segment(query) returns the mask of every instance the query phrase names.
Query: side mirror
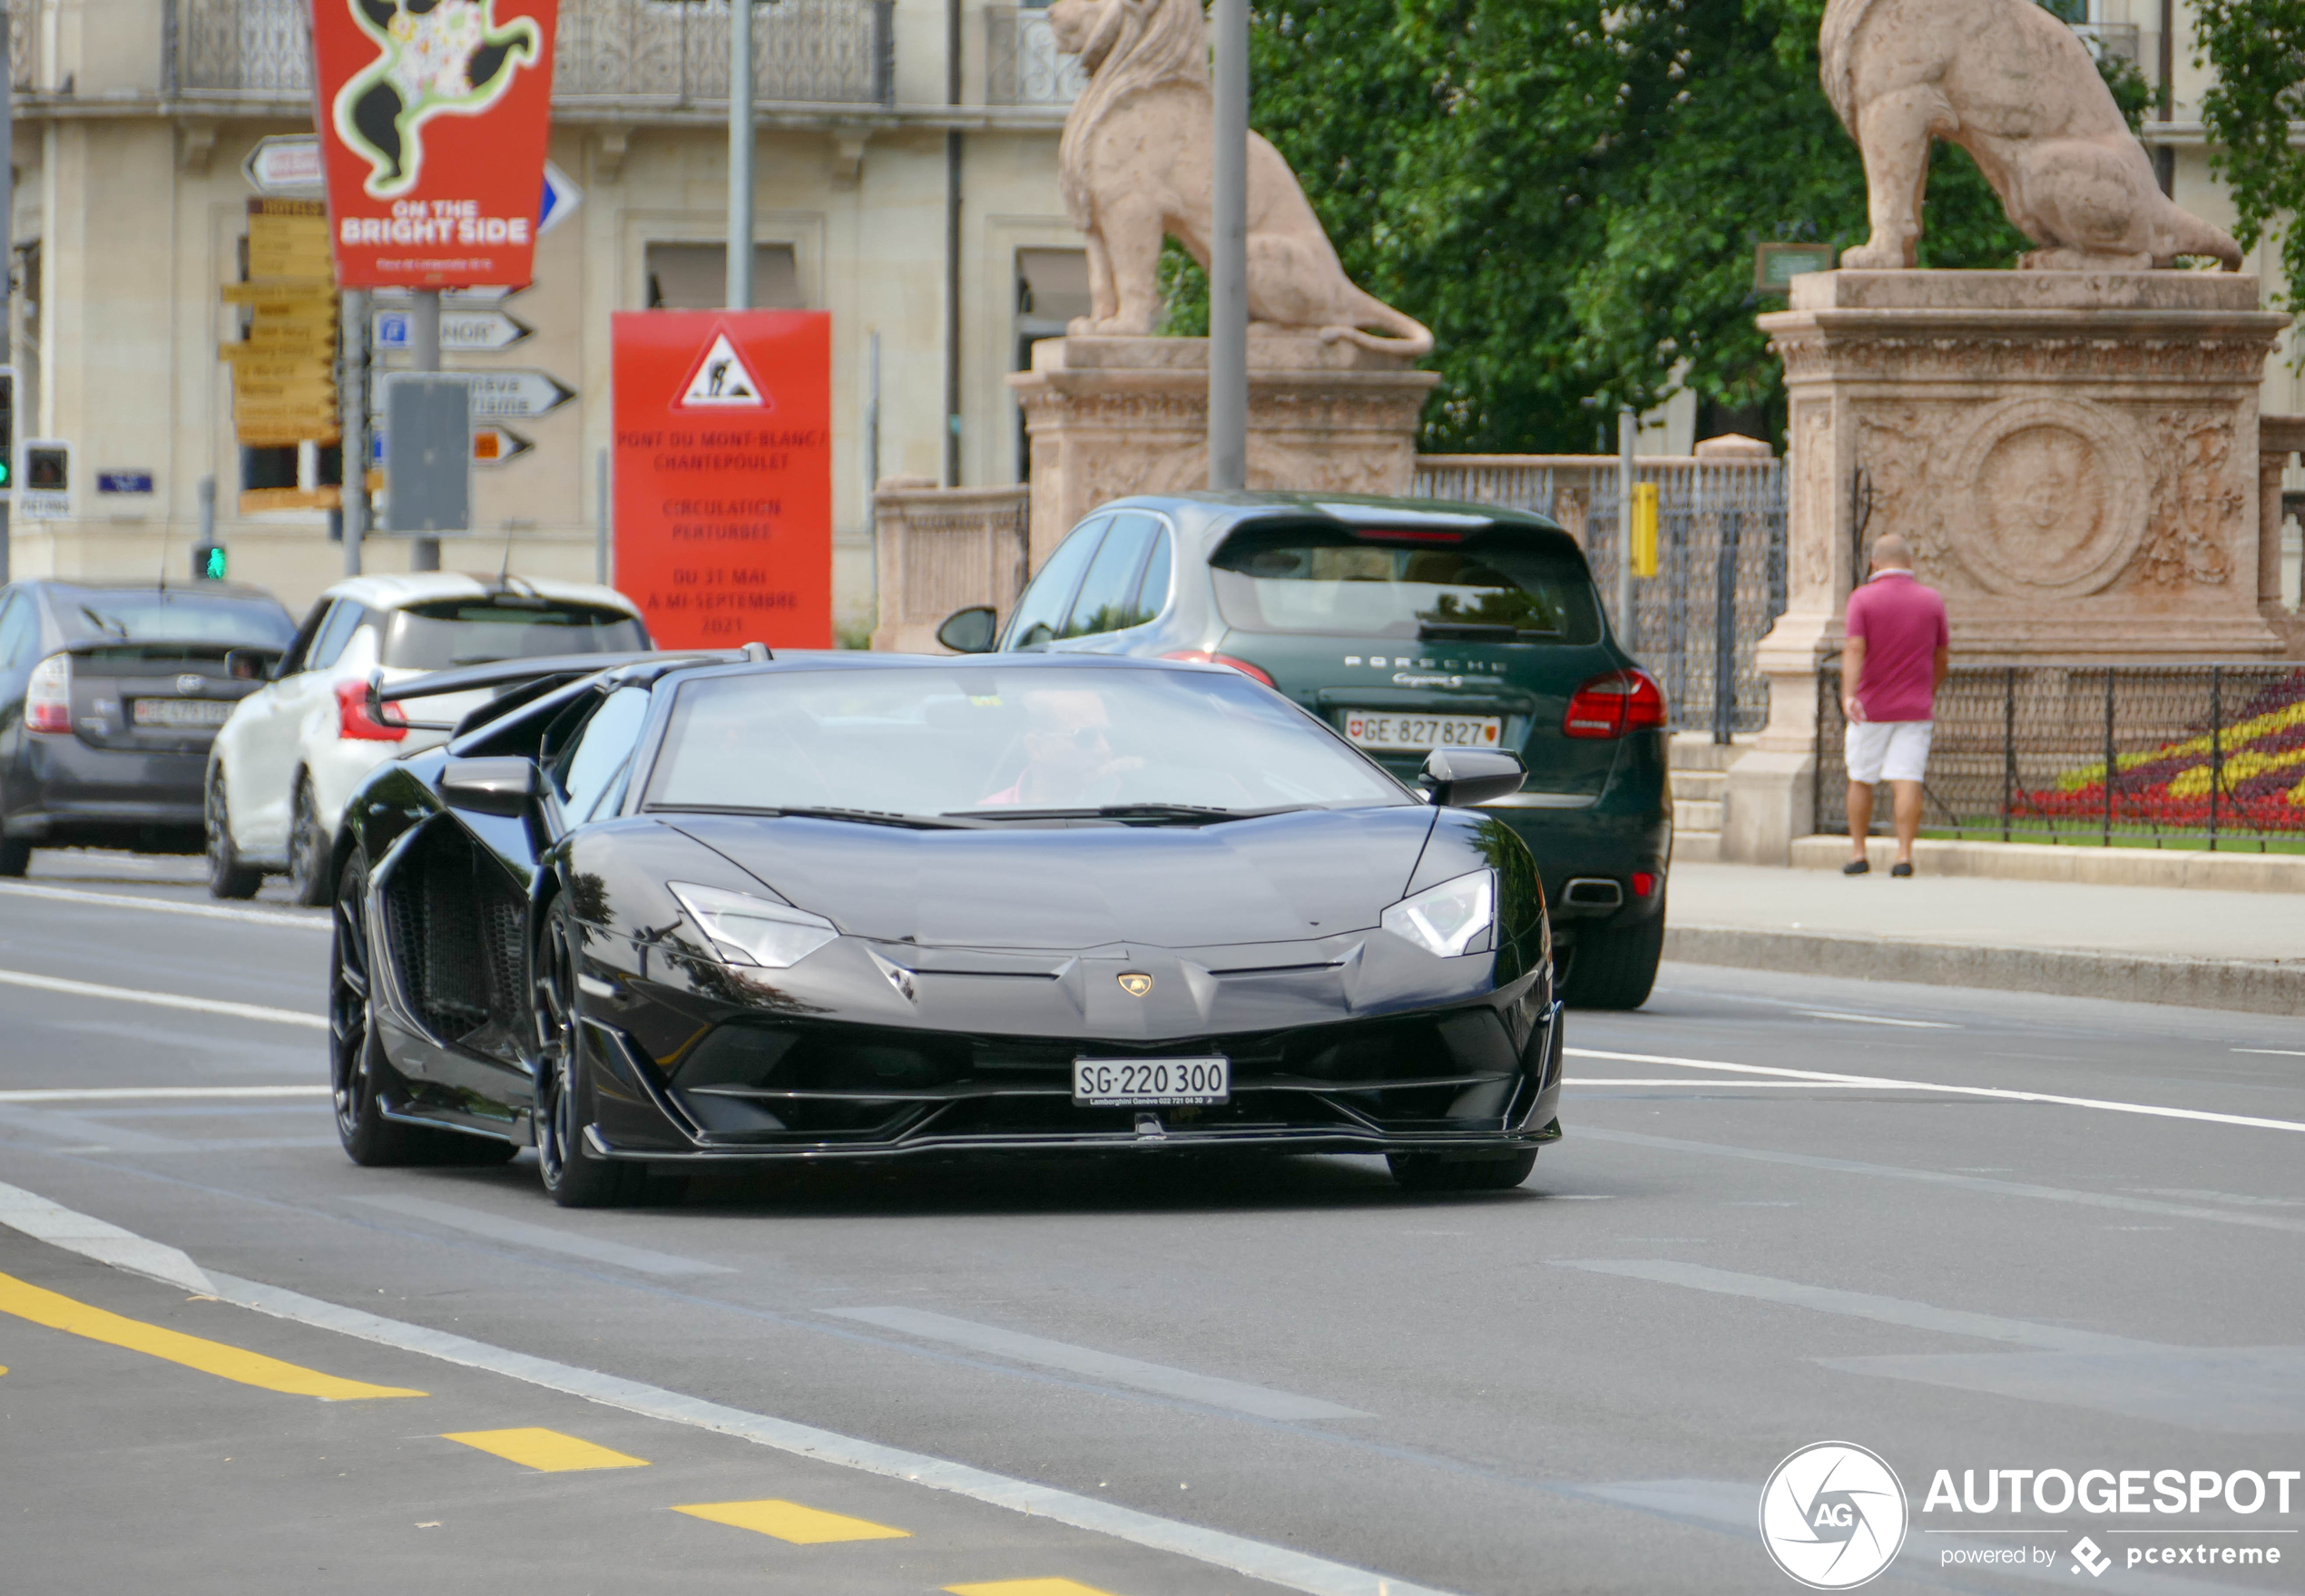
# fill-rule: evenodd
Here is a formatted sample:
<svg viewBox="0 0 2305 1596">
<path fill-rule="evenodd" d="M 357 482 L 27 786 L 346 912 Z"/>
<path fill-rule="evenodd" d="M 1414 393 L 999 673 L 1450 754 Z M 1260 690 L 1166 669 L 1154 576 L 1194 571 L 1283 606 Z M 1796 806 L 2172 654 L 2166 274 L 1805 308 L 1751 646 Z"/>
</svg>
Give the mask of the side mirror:
<svg viewBox="0 0 2305 1596">
<path fill-rule="evenodd" d="M 538 773 L 533 761 L 518 757 L 484 757 L 449 759 L 438 783 L 443 798 L 453 808 L 492 816 L 519 817 L 527 811 L 538 793 Z"/>
<path fill-rule="evenodd" d="M 989 606 L 973 606 L 953 612 L 937 629 L 936 639 L 941 645 L 959 654 L 979 654 L 993 651 L 997 634 L 996 612 Z"/>
<path fill-rule="evenodd" d="M 1463 807 L 1489 802 L 1521 791 L 1527 775 L 1519 757 L 1506 752 L 1459 749 L 1444 749 L 1434 750 L 1424 763 L 1420 779 L 1429 788 L 1429 802 L 1439 807 Z"/>
<path fill-rule="evenodd" d="M 266 681 L 272 679 L 279 657 L 254 649 L 235 649 L 227 651 L 224 661 L 229 677 L 235 681 Z"/>
</svg>

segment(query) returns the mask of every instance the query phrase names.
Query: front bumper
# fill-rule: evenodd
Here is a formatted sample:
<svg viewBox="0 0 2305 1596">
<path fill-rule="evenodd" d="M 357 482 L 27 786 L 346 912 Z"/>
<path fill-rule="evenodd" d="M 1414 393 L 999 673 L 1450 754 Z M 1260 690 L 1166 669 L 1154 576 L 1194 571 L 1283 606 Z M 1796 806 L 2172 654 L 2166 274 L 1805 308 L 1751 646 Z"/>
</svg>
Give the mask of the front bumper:
<svg viewBox="0 0 2305 1596">
<path fill-rule="evenodd" d="M 1496 964 L 1495 955 L 1440 961 L 1408 949 L 1368 951 L 1367 933 L 1341 957 L 1278 968 L 1213 972 L 1187 955 L 1137 947 L 1105 964 L 1154 973 L 1156 994 L 1175 987 L 1166 1021 L 1148 1004 L 1103 1002 L 1101 982 L 1079 982 L 1080 956 L 1060 975 L 906 974 L 912 994 L 872 965 L 888 962 L 858 944 L 847 948 L 878 988 L 836 1007 L 770 990 L 733 1004 L 727 967 L 675 960 L 649 978 L 614 968 L 617 941 L 592 944 L 593 982 L 616 994 L 581 1002 L 595 1112 L 590 1144 L 602 1156 L 670 1162 L 856 1160 L 933 1154 L 1252 1149 L 1301 1151 L 1510 1150 L 1558 1139 L 1563 1025 L 1549 968 L 1540 966 L 1499 985 L 1473 967 Z M 1232 1061 L 1231 1097 L 1223 1104 L 1151 1109 L 1076 1107 L 1070 1094 L 1074 1057 L 1174 1057 L 1216 1053 Z M 947 1026 L 924 1026 L 913 1013 L 930 983 Z M 1080 1003 L 1066 985 L 1085 985 L 1093 1000 Z M 1232 974 L 1251 992 L 1222 990 Z"/>
</svg>

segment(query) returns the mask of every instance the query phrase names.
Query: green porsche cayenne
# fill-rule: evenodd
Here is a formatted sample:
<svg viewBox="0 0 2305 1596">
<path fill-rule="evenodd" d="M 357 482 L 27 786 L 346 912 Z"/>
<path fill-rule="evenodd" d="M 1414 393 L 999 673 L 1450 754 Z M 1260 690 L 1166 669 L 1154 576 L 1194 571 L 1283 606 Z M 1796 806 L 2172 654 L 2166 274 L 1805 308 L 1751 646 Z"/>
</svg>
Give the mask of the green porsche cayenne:
<svg viewBox="0 0 2305 1596">
<path fill-rule="evenodd" d="M 1072 530 L 1033 578 L 1004 626 L 988 609 L 964 610 L 947 622 L 939 639 L 958 651 L 1046 651 L 1150 655 L 1226 663 L 1278 690 L 1409 785 L 1435 749 L 1465 748 L 1517 752 L 1529 773 L 1522 792 L 1483 807 L 1518 834 L 1536 861 L 1550 906 L 1567 1002 L 1591 1008 L 1633 1008 L 1647 999 L 1661 954 L 1672 837 L 1665 702 L 1656 681 L 1616 644 L 1581 549 L 1549 519 L 1502 507 L 1425 500 L 1272 493 L 1195 494 L 1124 498 L 1102 507 Z"/>
</svg>

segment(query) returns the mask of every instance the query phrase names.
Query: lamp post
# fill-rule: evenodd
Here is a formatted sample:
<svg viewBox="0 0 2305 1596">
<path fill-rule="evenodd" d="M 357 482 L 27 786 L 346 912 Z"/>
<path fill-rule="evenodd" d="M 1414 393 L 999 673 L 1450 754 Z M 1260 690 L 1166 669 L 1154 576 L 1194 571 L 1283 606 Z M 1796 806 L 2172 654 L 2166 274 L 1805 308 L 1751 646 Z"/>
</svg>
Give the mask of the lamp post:
<svg viewBox="0 0 2305 1596">
<path fill-rule="evenodd" d="M 1249 23 L 1247 0 L 1216 0 L 1212 9 L 1214 44 L 1212 190 L 1212 221 L 1210 246 L 1210 303 L 1208 441 L 1209 485 L 1212 490 L 1237 490 L 1246 486 L 1248 413 L 1247 183 L 1249 122 Z"/>
<path fill-rule="evenodd" d="M 730 310 L 749 309 L 753 294 L 753 152 L 754 76 L 752 36 L 753 0 L 731 0 L 729 114 L 729 184 L 725 299 Z"/>
</svg>

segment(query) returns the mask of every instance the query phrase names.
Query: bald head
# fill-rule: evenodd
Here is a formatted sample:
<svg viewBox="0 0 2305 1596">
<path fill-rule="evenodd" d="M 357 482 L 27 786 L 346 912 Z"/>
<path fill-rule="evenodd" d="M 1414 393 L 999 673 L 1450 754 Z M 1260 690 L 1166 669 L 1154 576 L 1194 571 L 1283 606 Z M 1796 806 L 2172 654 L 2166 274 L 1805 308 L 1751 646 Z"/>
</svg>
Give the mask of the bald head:
<svg viewBox="0 0 2305 1596">
<path fill-rule="evenodd" d="M 1899 534 L 1889 533 L 1879 537 L 1872 546 L 1871 562 L 1876 570 L 1894 569 L 1911 570 L 1912 556 L 1909 545 Z"/>
</svg>

